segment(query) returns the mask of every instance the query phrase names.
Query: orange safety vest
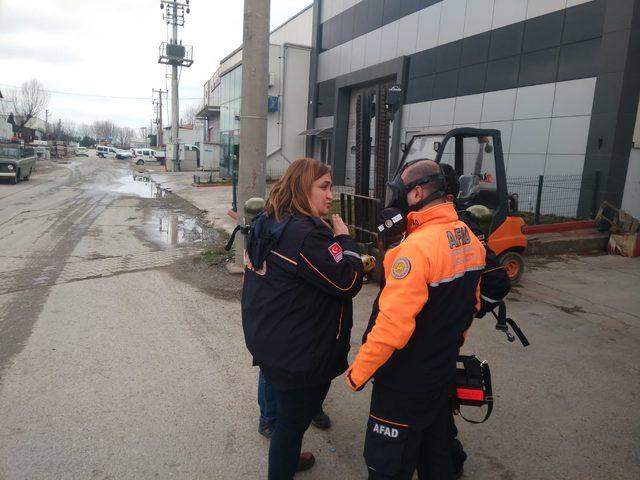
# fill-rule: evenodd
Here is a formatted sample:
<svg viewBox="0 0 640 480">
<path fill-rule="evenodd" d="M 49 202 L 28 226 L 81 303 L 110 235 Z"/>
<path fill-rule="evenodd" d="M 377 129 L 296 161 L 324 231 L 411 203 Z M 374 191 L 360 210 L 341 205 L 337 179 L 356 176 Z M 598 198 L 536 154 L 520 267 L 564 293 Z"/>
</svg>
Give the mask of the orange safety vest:
<svg viewBox="0 0 640 480">
<path fill-rule="evenodd" d="M 468 329 L 473 316 L 479 307 L 479 285 L 481 273 L 485 265 L 485 249 L 466 224 L 460 221 L 452 203 L 444 203 L 408 215 L 408 234 L 402 243 L 388 251 L 384 259 L 385 284 L 374 306 L 374 314 L 357 357 L 347 373 L 347 383 L 353 390 L 359 390 L 374 376 L 375 382 L 400 391 L 428 391 L 442 386 L 454 376 L 460 336 Z"/>
</svg>

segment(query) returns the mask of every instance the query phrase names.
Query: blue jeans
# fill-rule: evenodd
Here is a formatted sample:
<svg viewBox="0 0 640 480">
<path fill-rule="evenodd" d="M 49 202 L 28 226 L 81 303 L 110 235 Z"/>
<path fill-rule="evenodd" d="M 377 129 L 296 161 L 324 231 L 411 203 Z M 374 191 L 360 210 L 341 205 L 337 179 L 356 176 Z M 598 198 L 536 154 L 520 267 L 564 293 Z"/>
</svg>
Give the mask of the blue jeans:
<svg viewBox="0 0 640 480">
<path fill-rule="evenodd" d="M 275 424 L 277 410 L 276 397 L 273 389 L 264 376 L 260 370 L 258 381 L 258 403 L 260 411 L 260 425 L 268 423 Z"/>
<path fill-rule="evenodd" d="M 269 451 L 269 467 L 268 480 L 292 480 L 297 468 L 304 434 L 310 424 L 312 419 L 319 411 L 329 389 L 330 381 L 323 385 L 284 391 L 273 388 L 277 401 L 277 420 L 275 429 L 272 436 Z"/>
</svg>

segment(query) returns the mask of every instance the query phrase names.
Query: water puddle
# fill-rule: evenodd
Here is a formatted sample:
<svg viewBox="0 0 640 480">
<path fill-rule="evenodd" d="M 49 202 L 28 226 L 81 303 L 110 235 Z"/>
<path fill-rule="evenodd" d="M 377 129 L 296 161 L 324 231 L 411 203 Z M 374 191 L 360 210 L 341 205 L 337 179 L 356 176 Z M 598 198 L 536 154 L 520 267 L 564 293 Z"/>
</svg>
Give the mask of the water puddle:
<svg viewBox="0 0 640 480">
<path fill-rule="evenodd" d="M 131 195 L 143 198 L 160 198 L 164 197 L 166 190 L 162 188 L 159 184 L 153 182 L 149 176 L 145 174 L 134 172 L 133 174 L 122 177 L 118 179 L 119 187 L 112 190 L 115 192 L 124 195 Z"/>
<path fill-rule="evenodd" d="M 145 224 L 145 234 L 148 240 L 161 246 L 168 247 L 191 245 L 206 242 L 212 242 L 218 240 L 218 233 L 216 230 L 203 225 L 199 219 L 190 216 L 183 213 L 163 210 L 157 210 L 152 212 L 151 217 Z"/>
<path fill-rule="evenodd" d="M 193 245 L 205 242 L 212 242 L 217 240 L 219 235 L 216 230 L 208 226 L 195 216 L 187 213 L 181 208 L 168 206 L 174 202 L 163 202 L 154 202 L 142 227 L 146 239 L 164 248 Z M 164 188 L 150 178 L 149 173 L 133 172 L 116 180 L 118 184 L 110 190 L 124 196 L 134 196 L 147 199 L 169 198 L 170 189 Z"/>
</svg>

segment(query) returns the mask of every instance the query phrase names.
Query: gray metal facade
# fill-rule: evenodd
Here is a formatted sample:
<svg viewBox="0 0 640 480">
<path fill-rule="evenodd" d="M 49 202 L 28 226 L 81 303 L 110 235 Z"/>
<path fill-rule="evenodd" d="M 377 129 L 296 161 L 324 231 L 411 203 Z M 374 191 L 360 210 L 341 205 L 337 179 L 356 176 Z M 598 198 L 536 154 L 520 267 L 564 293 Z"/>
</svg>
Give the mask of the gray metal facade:
<svg viewBox="0 0 640 480">
<path fill-rule="evenodd" d="M 333 147 L 334 175 L 338 183 L 345 178 L 342 171 L 349 162 L 347 139 L 350 90 L 356 86 L 391 78 L 404 87 L 405 99 L 394 126 L 392 157 L 409 132 L 420 128 L 470 125 L 501 129 L 508 175 L 551 175 L 602 172 L 601 198 L 620 204 L 622 197 L 640 86 L 639 34 L 640 2 L 628 0 L 315 0 L 314 49 L 310 91 L 313 97 L 309 126 L 335 126 Z"/>
</svg>

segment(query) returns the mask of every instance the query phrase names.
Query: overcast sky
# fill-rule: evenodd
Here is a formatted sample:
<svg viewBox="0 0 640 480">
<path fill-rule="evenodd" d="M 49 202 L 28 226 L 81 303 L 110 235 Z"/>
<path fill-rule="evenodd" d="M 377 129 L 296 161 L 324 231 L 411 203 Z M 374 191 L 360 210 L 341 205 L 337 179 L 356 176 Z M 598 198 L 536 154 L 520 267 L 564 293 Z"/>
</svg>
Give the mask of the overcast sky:
<svg viewBox="0 0 640 480">
<path fill-rule="evenodd" d="M 0 0 L 0 89 L 3 93 L 31 78 L 36 78 L 53 92 L 102 95 L 108 98 L 51 93 L 50 119 L 72 120 L 77 123 L 90 123 L 95 120 L 110 119 L 121 125 L 137 128 L 148 125 L 153 115 L 151 88 L 170 88 L 170 79 L 165 79 L 165 66 L 157 63 L 159 44 L 167 39 L 167 27 L 163 19 L 159 0 Z M 190 105 L 201 103 L 203 84 L 215 71 L 221 59 L 242 44 L 243 0 L 191 0 L 191 14 L 187 15 L 185 27 L 178 30 L 184 44 L 194 46 L 194 63 L 192 67 L 182 69 L 180 88 L 181 110 Z M 271 0 L 271 29 L 276 27 L 310 4 L 312 0 Z M 139 100 L 112 97 L 139 97 Z"/>
</svg>

